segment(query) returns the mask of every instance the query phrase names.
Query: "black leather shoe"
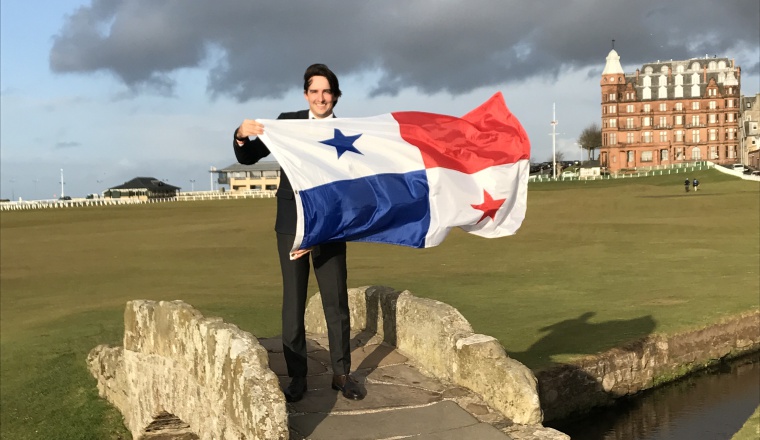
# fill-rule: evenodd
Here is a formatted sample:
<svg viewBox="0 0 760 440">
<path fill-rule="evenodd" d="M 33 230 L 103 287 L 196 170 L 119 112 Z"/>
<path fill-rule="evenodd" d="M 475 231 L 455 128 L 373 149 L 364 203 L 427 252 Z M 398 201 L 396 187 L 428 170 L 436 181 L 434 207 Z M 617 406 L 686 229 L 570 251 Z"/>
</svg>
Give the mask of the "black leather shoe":
<svg viewBox="0 0 760 440">
<path fill-rule="evenodd" d="M 332 389 L 341 391 L 344 398 L 355 400 L 361 400 L 365 397 L 365 393 L 361 389 L 357 381 L 347 374 L 343 375 L 334 375 L 332 383 Z"/>
<path fill-rule="evenodd" d="M 307 389 L 307 382 L 305 377 L 297 377 L 292 378 L 290 385 L 284 390 L 284 394 L 287 402 L 293 403 L 300 401 L 303 397 Z"/>
</svg>

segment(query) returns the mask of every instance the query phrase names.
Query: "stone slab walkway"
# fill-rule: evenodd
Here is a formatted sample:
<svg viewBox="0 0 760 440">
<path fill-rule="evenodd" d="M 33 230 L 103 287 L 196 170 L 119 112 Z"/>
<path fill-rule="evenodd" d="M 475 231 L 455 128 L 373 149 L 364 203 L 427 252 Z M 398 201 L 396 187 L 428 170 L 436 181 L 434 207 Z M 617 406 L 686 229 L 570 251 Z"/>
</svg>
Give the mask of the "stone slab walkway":
<svg viewBox="0 0 760 440">
<path fill-rule="evenodd" d="M 332 373 L 330 366 L 326 335 L 308 335 L 308 391 L 302 401 L 288 405 L 290 435 L 291 439 L 332 440 L 384 440 L 413 438 L 420 440 L 460 440 L 464 439 L 495 440 L 514 439 L 505 433 L 510 427 L 511 423 L 468 390 L 436 380 L 426 375 L 393 347 L 386 344 L 373 335 L 354 334 L 351 342 L 353 375 L 367 391 L 367 397 L 361 401 L 349 401 L 331 388 Z M 279 377 L 282 385 L 289 384 L 280 338 L 260 339 L 261 344 L 268 350 L 270 367 Z"/>
</svg>

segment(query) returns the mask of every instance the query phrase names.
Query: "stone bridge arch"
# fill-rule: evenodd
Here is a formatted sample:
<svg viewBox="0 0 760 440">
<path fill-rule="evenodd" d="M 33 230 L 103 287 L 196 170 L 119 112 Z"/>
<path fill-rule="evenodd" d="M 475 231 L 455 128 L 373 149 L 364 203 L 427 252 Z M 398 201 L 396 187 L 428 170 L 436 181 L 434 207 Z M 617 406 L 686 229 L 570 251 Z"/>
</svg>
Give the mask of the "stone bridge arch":
<svg viewBox="0 0 760 440">
<path fill-rule="evenodd" d="M 235 439 L 288 439 L 286 403 L 276 376 L 269 368 L 267 352 L 252 335 L 218 318 L 206 318 L 189 305 L 181 301 L 157 301 L 137 300 L 128 302 L 125 311 L 125 330 L 123 348 L 101 345 L 93 349 L 88 356 L 88 367 L 98 381 L 99 393 L 119 409 L 134 439 L 158 438 L 147 428 L 163 418 L 173 419 L 176 426 L 165 430 L 163 439 L 189 440 L 194 438 Z"/>
</svg>

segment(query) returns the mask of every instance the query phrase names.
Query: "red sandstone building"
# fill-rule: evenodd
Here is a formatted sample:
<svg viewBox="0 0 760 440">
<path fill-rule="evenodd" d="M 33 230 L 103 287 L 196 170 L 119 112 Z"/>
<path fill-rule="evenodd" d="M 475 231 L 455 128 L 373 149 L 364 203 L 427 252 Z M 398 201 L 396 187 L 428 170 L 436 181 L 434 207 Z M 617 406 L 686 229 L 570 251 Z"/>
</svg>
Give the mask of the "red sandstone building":
<svg viewBox="0 0 760 440">
<path fill-rule="evenodd" d="M 706 160 L 723 164 L 739 162 L 739 133 L 740 67 L 735 66 L 734 61 L 727 58 L 701 58 L 679 61 L 668 61 L 645 64 L 633 73 L 625 74 L 620 63 L 620 57 L 613 48 L 607 57 L 601 80 L 602 104 L 602 144 L 599 157 L 601 166 L 606 167 L 612 172 L 628 169 Z"/>
</svg>

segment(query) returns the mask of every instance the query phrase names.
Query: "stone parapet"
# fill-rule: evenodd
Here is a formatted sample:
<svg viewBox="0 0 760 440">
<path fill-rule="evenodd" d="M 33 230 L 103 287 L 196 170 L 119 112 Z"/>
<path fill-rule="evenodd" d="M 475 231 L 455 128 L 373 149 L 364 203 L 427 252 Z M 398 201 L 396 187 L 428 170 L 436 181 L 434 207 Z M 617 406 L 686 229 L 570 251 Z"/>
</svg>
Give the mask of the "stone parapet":
<svg viewBox="0 0 760 440">
<path fill-rule="evenodd" d="M 654 335 L 602 353 L 538 372 L 540 398 L 546 420 L 554 420 L 585 412 L 594 407 L 612 404 L 619 397 L 636 393 L 675 379 L 720 361 L 724 358 L 760 349 L 760 311 L 755 310 L 703 329 L 694 330 L 668 336 Z"/>
<path fill-rule="evenodd" d="M 540 424 L 543 419 L 538 397 L 536 378 L 527 367 L 508 357 L 503 347 L 492 337 L 474 333 L 470 324 L 455 308 L 438 301 L 415 297 L 409 291 L 399 292 L 387 287 L 373 286 L 349 290 L 349 305 L 352 329 L 356 331 L 367 331 L 381 335 L 384 341 L 394 346 L 433 376 L 467 388 L 482 396 L 486 402 L 516 424 Z M 306 330 L 310 333 L 326 333 L 326 326 L 320 297 L 318 293 L 310 299 L 306 309 Z"/>
<path fill-rule="evenodd" d="M 98 381 L 99 393 L 120 410 L 134 439 L 156 438 L 145 429 L 158 419 L 172 416 L 182 422 L 174 425 L 181 426 L 184 438 L 241 439 L 288 439 L 286 404 L 277 377 L 269 368 L 267 352 L 252 335 L 218 318 L 205 318 L 195 309 L 182 301 L 162 302 L 139 300 L 128 302 L 125 311 L 124 347 L 97 346 L 88 356 L 88 367 Z"/>
</svg>

